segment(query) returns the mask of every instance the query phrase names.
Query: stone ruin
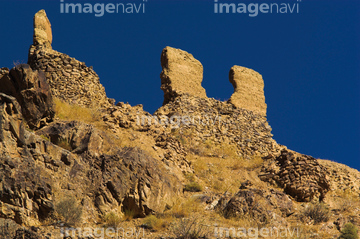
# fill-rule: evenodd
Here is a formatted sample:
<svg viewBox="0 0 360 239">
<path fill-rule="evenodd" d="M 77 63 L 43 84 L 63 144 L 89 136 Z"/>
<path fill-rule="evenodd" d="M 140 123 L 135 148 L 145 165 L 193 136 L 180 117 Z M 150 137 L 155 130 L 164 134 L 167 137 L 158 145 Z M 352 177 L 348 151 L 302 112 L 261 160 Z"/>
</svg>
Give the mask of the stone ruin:
<svg viewBox="0 0 360 239">
<path fill-rule="evenodd" d="M 205 90 L 201 85 L 203 78 L 203 67 L 201 63 L 193 57 L 193 55 L 182 50 L 169 47 L 163 49 L 161 56 L 161 65 L 163 69 L 160 76 L 161 80 L 161 88 L 164 92 L 164 105 L 172 101 L 178 96 L 185 94 L 202 98 L 207 98 Z M 234 65 L 229 72 L 229 79 L 234 88 L 234 92 L 228 102 L 232 104 L 236 107 L 252 111 L 255 113 L 266 117 L 266 107 L 264 92 L 264 82 L 261 75 L 252 69 Z"/>
<path fill-rule="evenodd" d="M 50 22 L 44 10 L 41 10 L 34 15 L 34 28 L 33 43 L 29 50 L 28 63 L 33 70 L 43 71 L 49 83 L 51 90 L 53 96 L 61 99 L 66 102 L 83 106 L 90 107 L 94 106 L 106 108 L 114 104 L 114 100 L 107 98 L 104 87 L 100 84 L 99 77 L 91 67 L 87 67 L 84 63 L 77 60 L 65 54 L 56 51 L 52 49 L 53 36 Z M 203 98 L 207 98 L 205 89 L 201 85 L 203 78 L 203 65 L 189 53 L 182 50 L 170 47 L 167 47 L 162 50 L 161 59 L 162 71 L 160 75 L 161 81 L 161 88 L 164 92 L 164 105 L 172 101 L 177 97 L 186 94 L 197 97 Z M 262 116 L 266 116 L 266 106 L 264 92 L 264 83 L 260 74 L 250 69 L 238 66 L 235 66 L 230 69 L 229 78 L 234 87 L 234 92 L 228 102 L 236 107 L 252 111 Z"/>
<path fill-rule="evenodd" d="M 201 97 L 206 99 L 206 94 L 205 90 L 201 85 L 203 78 L 203 67 L 201 63 L 193 57 L 193 55 L 186 52 L 182 50 L 169 47 L 163 49 L 161 56 L 161 65 L 163 70 L 160 75 L 161 81 L 161 88 L 164 92 L 164 101 L 163 105 L 168 103 L 178 96 L 182 94 L 187 93 L 193 96 Z"/>
<path fill-rule="evenodd" d="M 79 61 L 65 54 L 56 51 L 52 49 L 52 34 L 51 25 L 44 10 L 40 10 L 34 17 L 34 28 L 33 45 L 30 46 L 29 52 L 28 63 L 33 70 L 39 70 L 43 71 L 50 85 L 53 96 L 54 96 L 66 102 L 83 106 L 90 107 L 94 106 L 99 107 L 107 107 L 113 104 L 114 100 L 107 98 L 104 87 L 101 84 L 98 76 L 92 68 L 85 65 L 85 63 Z"/>
<path fill-rule="evenodd" d="M 316 159 L 310 156 L 300 154 L 289 150 L 283 149 L 278 156 L 268 156 L 259 176 L 261 180 L 277 185 L 283 188 L 286 193 L 301 202 L 309 202 L 315 199 L 323 200 L 326 194 L 330 189 L 330 184 L 326 167 L 322 166 Z"/>
<path fill-rule="evenodd" d="M 231 97 L 229 101 L 231 103 L 238 108 L 242 108 L 250 110 L 266 117 L 266 112 L 267 106 L 265 102 L 264 87 L 264 82 L 261 75 L 254 70 L 239 66 L 233 66 L 229 73 L 229 79 L 232 84 L 234 88 L 234 92 Z"/>
</svg>

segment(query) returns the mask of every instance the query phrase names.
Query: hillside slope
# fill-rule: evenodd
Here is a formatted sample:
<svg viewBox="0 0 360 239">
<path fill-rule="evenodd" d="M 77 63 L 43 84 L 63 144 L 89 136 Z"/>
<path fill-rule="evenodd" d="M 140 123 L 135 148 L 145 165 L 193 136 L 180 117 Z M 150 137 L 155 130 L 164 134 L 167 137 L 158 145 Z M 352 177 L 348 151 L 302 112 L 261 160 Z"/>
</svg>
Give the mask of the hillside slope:
<svg viewBox="0 0 360 239">
<path fill-rule="evenodd" d="M 0 238 L 7 238 L 228 238 L 246 237 L 283 238 L 339 238 L 341 230 L 348 226 L 360 227 L 360 172 L 338 163 L 314 158 L 291 150 L 275 141 L 266 118 L 266 106 L 264 91 L 264 82 L 260 74 L 251 69 L 235 65 L 230 69 L 229 80 L 234 87 L 234 93 L 226 103 L 207 97 L 205 89 L 201 86 L 203 71 L 201 63 L 190 54 L 180 49 L 165 47 L 161 55 L 161 88 L 164 92 L 164 104 L 153 115 L 143 110 L 142 105 L 134 106 L 121 102 L 114 105 L 114 100 L 108 98 L 95 71 L 76 59 L 52 49 L 51 25 L 43 9 L 34 16 L 34 42 L 29 51 L 28 64 L 17 65 L 12 69 L 0 68 Z"/>
</svg>

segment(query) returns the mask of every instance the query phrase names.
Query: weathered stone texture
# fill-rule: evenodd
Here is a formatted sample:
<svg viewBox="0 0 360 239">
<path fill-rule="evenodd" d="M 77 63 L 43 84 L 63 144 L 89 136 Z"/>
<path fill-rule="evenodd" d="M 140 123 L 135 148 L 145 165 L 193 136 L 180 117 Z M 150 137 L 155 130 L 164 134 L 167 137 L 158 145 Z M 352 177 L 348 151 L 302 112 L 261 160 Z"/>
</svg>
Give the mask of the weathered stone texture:
<svg viewBox="0 0 360 239">
<path fill-rule="evenodd" d="M 48 18 L 47 17 L 45 10 L 41 10 L 35 14 L 34 19 L 34 29 L 33 44 L 36 45 L 44 45 L 47 47 L 51 48 L 52 40 L 52 31 L 50 22 Z"/>
<path fill-rule="evenodd" d="M 0 172 L 0 217 L 13 220 L 19 224 L 27 226 L 39 225 L 39 221 L 47 219 L 63 195 L 73 196 L 84 204 L 83 217 L 92 221 L 99 217 L 99 213 L 103 215 L 115 208 L 121 208 L 121 212 L 132 211 L 135 217 L 143 217 L 154 212 L 162 212 L 167 204 L 171 205 L 175 197 L 181 193 L 182 186 L 178 178 L 171 173 L 162 163 L 155 159 L 146 152 L 137 148 L 120 148 L 105 132 L 98 130 L 92 126 L 79 122 L 55 122 L 34 133 L 27 131 L 23 123 L 19 105 L 14 97 L 0 93 L 0 164 L 2 168 Z M 112 148 L 114 153 L 109 153 L 108 148 Z"/>
<path fill-rule="evenodd" d="M 204 141 L 209 140 L 217 144 L 228 144 L 235 145 L 237 149 L 237 154 L 242 157 L 249 159 L 255 156 L 265 156 L 270 153 L 279 151 L 280 147 L 272 137 L 271 131 L 272 129 L 264 117 L 249 110 L 235 107 L 231 104 L 210 98 L 205 98 L 195 97 L 185 94 L 176 98 L 172 101 L 158 109 L 154 114 L 159 118 L 166 116 L 167 118 L 188 119 L 188 123 L 182 122 L 179 126 L 172 124 L 163 125 L 169 133 L 174 126 L 179 129 L 182 134 L 188 132 L 193 132 L 193 145 L 194 149 Z"/>
<path fill-rule="evenodd" d="M 98 76 L 92 68 L 85 65 L 85 63 L 79 61 L 65 54 L 52 50 L 50 45 L 52 40 L 50 23 L 47 24 L 48 20 L 44 11 L 40 11 L 35 15 L 34 22 L 34 27 L 39 26 L 42 30 L 44 37 L 35 37 L 34 42 L 29 51 L 28 63 L 32 69 L 41 70 L 44 72 L 46 77 L 49 82 L 53 96 L 59 98 L 68 103 L 89 107 L 107 107 L 114 103 L 113 100 L 107 98 L 104 87 L 101 84 Z M 35 36 L 38 31 L 35 28 Z M 42 39 L 47 36 L 46 40 Z"/>
<path fill-rule="evenodd" d="M 182 50 L 169 47 L 167 47 L 162 50 L 161 61 L 162 71 L 160 75 L 161 81 L 161 88 L 164 92 L 164 105 L 171 101 L 177 96 L 181 95 L 185 93 L 194 96 L 206 98 L 206 94 L 205 90 L 201 85 L 203 78 L 203 67 L 201 63 L 193 57 L 193 55 L 186 52 Z"/>
<path fill-rule="evenodd" d="M 305 202 L 309 202 L 314 199 L 323 200 L 326 194 L 330 189 L 329 174 L 326 168 L 320 164 L 317 160 L 310 156 L 304 155 L 286 150 L 282 150 L 280 155 L 276 157 L 269 157 L 263 167 L 259 176 L 261 180 L 276 184 L 283 188 L 286 193 L 290 195 L 298 201 Z"/>
<path fill-rule="evenodd" d="M 29 65 L 23 64 L 15 67 L 8 73 L 6 73 L 1 77 L 0 75 L 0 92 L 10 95 L 16 98 L 21 107 L 21 109 L 23 116 L 30 128 L 34 129 L 44 125 L 48 122 L 51 122 L 54 116 L 53 101 L 50 89 L 43 72 L 39 71 L 33 71 Z"/>
<path fill-rule="evenodd" d="M 238 108 L 242 108 L 253 111 L 261 115 L 266 116 L 266 112 L 267 106 L 265 102 L 264 89 L 264 82 L 261 75 L 254 70 L 239 66 L 233 66 L 229 73 L 229 79 L 232 84 L 234 88 L 234 92 L 231 97 L 229 101 L 231 103 Z"/>
</svg>

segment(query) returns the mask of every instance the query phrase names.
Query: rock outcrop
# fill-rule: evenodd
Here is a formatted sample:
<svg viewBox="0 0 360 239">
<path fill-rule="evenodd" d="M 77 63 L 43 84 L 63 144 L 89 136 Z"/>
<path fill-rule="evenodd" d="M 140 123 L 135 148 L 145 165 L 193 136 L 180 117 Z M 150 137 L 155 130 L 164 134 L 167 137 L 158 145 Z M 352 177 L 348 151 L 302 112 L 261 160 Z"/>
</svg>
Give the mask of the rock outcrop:
<svg viewBox="0 0 360 239">
<path fill-rule="evenodd" d="M 39 71 L 33 71 L 29 65 L 23 64 L 15 67 L 9 72 L 0 77 L 0 92 L 10 95 L 16 98 L 21 107 L 22 114 L 29 127 L 33 129 L 43 126 L 48 122 L 51 122 L 55 113 L 53 107 L 52 95 L 50 89 L 43 72 Z"/>
<path fill-rule="evenodd" d="M 270 220 L 276 221 L 273 219 L 289 216 L 293 211 L 293 204 L 290 198 L 284 193 L 278 191 L 272 190 L 268 191 L 251 188 L 249 189 L 244 189 L 237 192 L 228 202 L 223 210 L 224 215 L 228 218 L 235 217 L 240 217 L 249 216 L 252 218 L 256 218 L 256 220 L 263 223 Z"/>
<path fill-rule="evenodd" d="M 261 75 L 254 70 L 239 66 L 233 66 L 229 73 L 229 79 L 232 84 L 234 88 L 234 92 L 229 100 L 230 103 L 239 108 L 243 108 L 252 111 L 261 115 L 266 116 L 266 112 L 267 106 L 265 102 L 264 89 L 264 82 Z"/>
<path fill-rule="evenodd" d="M 283 188 L 286 193 L 290 195 L 298 201 L 303 202 L 309 202 L 314 199 L 320 200 L 320 201 L 324 199 L 325 195 L 330 189 L 330 184 L 327 169 L 311 156 L 303 155 L 287 150 L 282 150 L 280 155 L 274 158 L 270 157 L 262 168 L 262 172 L 259 176 L 262 180 L 278 185 Z"/>
<path fill-rule="evenodd" d="M 46 15 L 45 11 L 41 10 L 34 16 L 34 41 L 29 50 L 28 64 L 34 69 L 43 71 L 50 85 L 53 96 L 59 98 L 68 103 L 89 107 L 107 107 L 113 104 L 114 100 L 107 98 L 104 87 L 100 84 L 99 77 L 91 67 L 87 67 L 84 63 L 77 60 L 65 54 L 52 50 L 51 44 L 52 40 L 51 27 L 50 23 Z"/>
<path fill-rule="evenodd" d="M 164 92 L 164 99 L 163 106 L 178 96 L 186 93 L 193 96 L 206 98 L 206 94 L 205 90 L 201 85 L 203 78 L 203 67 L 201 63 L 193 57 L 193 55 L 186 52 L 182 50 L 169 47 L 163 49 L 161 56 L 161 65 L 163 70 L 160 75 L 161 81 L 161 88 Z"/>
<path fill-rule="evenodd" d="M 78 122 L 56 122 L 44 127 L 35 134 L 26 130 L 22 120 L 20 108 L 15 98 L 0 93 L 0 164 L 3 168 L 0 172 L 0 217 L 11 219 L 20 225 L 33 226 L 39 225 L 40 221 L 45 220 L 54 210 L 55 205 L 66 196 L 71 195 L 88 208 L 83 216 L 92 220 L 98 217 L 99 212 L 104 214 L 119 206 L 123 212 L 132 211 L 135 217 L 143 217 L 153 212 L 164 210 L 167 203 L 171 205 L 174 197 L 181 192 L 182 186 L 178 178 L 171 173 L 157 160 L 144 151 L 137 148 L 119 148 L 107 134 L 94 128 L 93 126 Z"/>
</svg>

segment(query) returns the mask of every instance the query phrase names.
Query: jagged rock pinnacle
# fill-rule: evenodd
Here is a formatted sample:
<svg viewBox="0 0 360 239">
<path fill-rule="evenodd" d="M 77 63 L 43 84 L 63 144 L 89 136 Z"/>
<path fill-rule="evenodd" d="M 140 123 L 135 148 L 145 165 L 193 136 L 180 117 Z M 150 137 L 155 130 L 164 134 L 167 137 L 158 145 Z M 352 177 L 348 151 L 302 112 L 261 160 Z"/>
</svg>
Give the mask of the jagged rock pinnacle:
<svg viewBox="0 0 360 239">
<path fill-rule="evenodd" d="M 162 50 L 161 61 L 162 71 L 160 76 L 161 80 L 161 88 L 164 92 L 164 105 L 169 102 L 177 96 L 184 94 L 188 94 L 194 96 L 206 98 L 206 91 L 201 85 L 203 78 L 203 67 L 201 63 L 190 54 L 188 52 L 170 47 L 167 47 Z"/>
<path fill-rule="evenodd" d="M 34 19 L 34 29 L 33 44 L 36 45 L 43 45 L 47 47 L 51 48 L 52 40 L 52 31 L 50 22 L 46 14 L 45 10 L 40 10 L 35 14 Z"/>
<path fill-rule="evenodd" d="M 261 75 L 257 72 L 253 70 L 248 68 L 234 65 L 231 69 L 229 73 L 229 80 L 232 84 L 234 88 L 234 92 L 231 97 L 229 101 L 231 103 L 235 106 L 239 108 L 243 108 L 252 111 L 261 115 L 266 116 L 266 112 L 267 106 L 265 102 L 264 89 L 264 82 Z"/>
</svg>

